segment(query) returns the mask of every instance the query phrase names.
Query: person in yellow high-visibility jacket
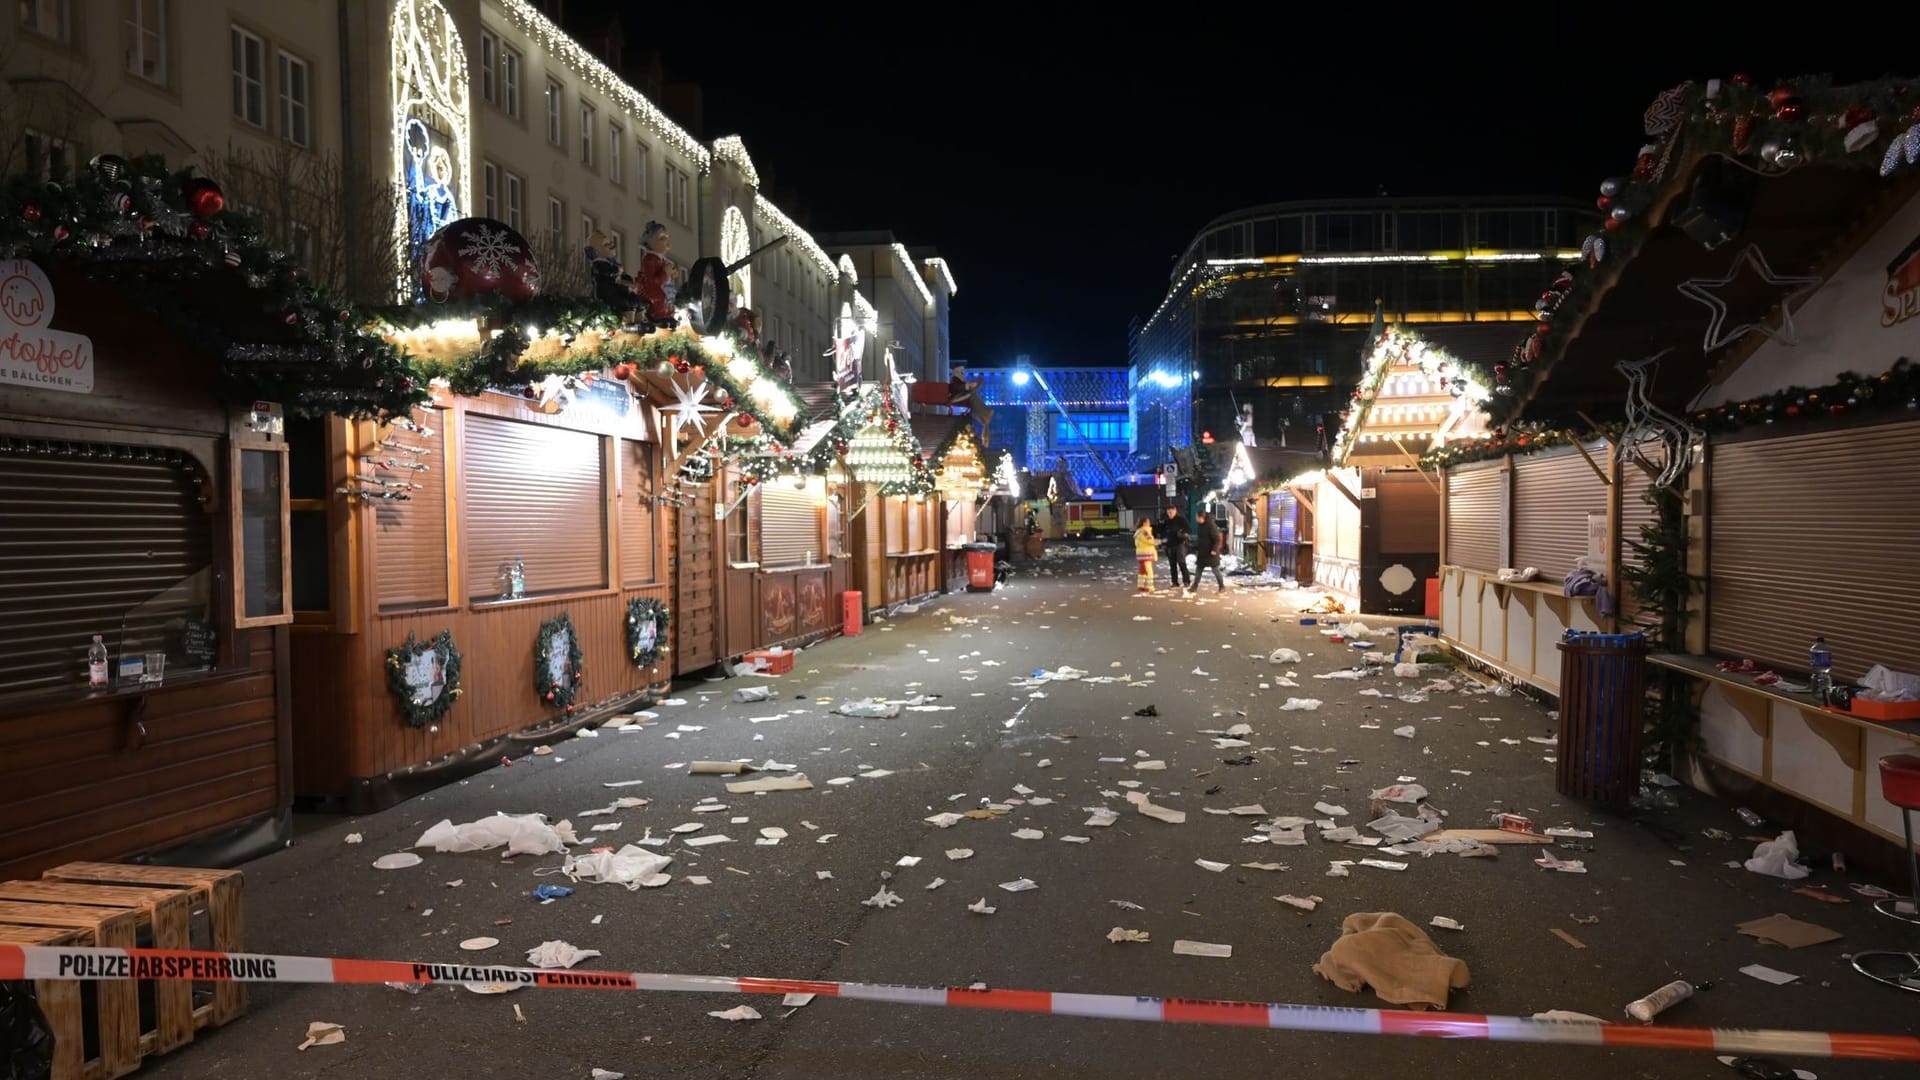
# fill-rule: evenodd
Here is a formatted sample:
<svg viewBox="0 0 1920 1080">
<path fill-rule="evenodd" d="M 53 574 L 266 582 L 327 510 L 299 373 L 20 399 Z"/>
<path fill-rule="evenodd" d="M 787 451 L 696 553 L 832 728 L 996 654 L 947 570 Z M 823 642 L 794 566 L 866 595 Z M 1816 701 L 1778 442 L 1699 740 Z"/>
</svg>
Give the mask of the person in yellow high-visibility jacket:
<svg viewBox="0 0 1920 1080">
<path fill-rule="evenodd" d="M 1133 535 L 1137 566 L 1137 589 L 1141 592 L 1154 592 L 1153 576 L 1160 541 L 1155 537 L 1152 518 L 1143 516 Z"/>
</svg>

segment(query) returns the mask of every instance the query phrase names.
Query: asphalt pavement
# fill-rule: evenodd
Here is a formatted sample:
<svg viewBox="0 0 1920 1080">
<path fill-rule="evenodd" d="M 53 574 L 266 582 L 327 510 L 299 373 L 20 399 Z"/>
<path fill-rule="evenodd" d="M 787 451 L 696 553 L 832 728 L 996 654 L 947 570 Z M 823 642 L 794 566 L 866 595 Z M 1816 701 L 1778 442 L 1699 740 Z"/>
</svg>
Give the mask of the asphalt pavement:
<svg viewBox="0 0 1920 1080">
<path fill-rule="evenodd" d="M 1911 928 L 1876 916 L 1830 871 L 1791 884 L 1726 865 L 1751 853 L 1750 829 L 1716 800 L 1674 788 L 1677 805 L 1628 818 L 1596 813 L 1553 792 L 1554 721 L 1540 705 L 1439 668 L 1413 678 L 1315 679 L 1360 664 L 1360 653 L 1299 624 L 1300 595 L 1265 587 L 1136 596 L 1129 554 L 1113 546 L 1033 564 L 993 594 L 958 594 L 802 652 L 789 676 L 688 682 L 632 731 L 602 729 L 371 816 L 321 820 L 293 847 L 245 866 L 250 952 L 514 965 L 548 939 L 602 952 L 579 968 L 1250 1000 L 1373 1008 L 1372 993 L 1345 993 L 1311 970 L 1352 912 L 1396 912 L 1422 926 L 1442 915 L 1465 927 L 1427 931 L 1472 973 L 1450 1008 L 1499 1015 L 1567 1009 L 1615 1020 L 1626 1003 L 1678 977 L 1713 985 L 1661 1017 L 1674 1025 L 1914 1032 L 1915 1000 L 1852 973 L 1849 949 L 1920 943 Z M 444 985 L 413 994 L 378 986 L 255 986 L 248 1016 L 144 1067 L 154 1078 L 470 1077 L 587 1080 L 596 1067 L 632 1077 L 1248 1077 L 1708 1078 L 1735 1075 L 1703 1053 L 1462 1042 L 1166 1025 L 820 999 L 790 1010 L 776 997 L 526 989 L 491 997 Z M 1551 850 L 1586 865 L 1584 875 L 1537 868 L 1534 847 L 1502 846 L 1498 857 L 1397 856 L 1322 840 L 1310 825 L 1304 847 L 1244 842 L 1274 816 L 1329 817 L 1365 830 L 1373 790 L 1413 778 L 1452 827 L 1483 827 L 1501 809 L 1594 834 Z M 561 877 L 562 856 L 424 852 L 421 866 L 383 872 L 371 866 L 443 819 L 464 823 L 499 811 L 569 819 L 590 846 L 672 836 L 670 884 L 634 891 Z M 792 764 L 814 790 L 728 796 L 725 777 L 688 775 L 687 762 L 709 759 Z M 1778 911 L 1843 932 L 1843 940 L 1791 951 L 1736 934 L 1735 924 Z M 1798 1061 L 1827 1080 L 1898 1076 L 1908 1067 L 1868 1062 Z M 921 701 L 890 720 L 835 715 L 837 705 L 872 697 Z M 1153 820 L 1127 804 L 1129 790 L 1188 815 L 1182 825 Z M 314 1020 L 343 1024 L 345 1042 L 296 1050 Z M 989 803 L 1009 812 L 938 828 L 923 819 Z M 1230 958 L 1175 955 L 1180 938 L 1232 946 Z M 1329 862 L 1365 858 L 1406 864 L 1329 877 Z M 1753 963 L 1799 976 L 1780 987 L 1739 972 Z M 1789 891 L 1796 884 L 1820 885 L 1851 902 L 1829 905 Z M 1248 723 L 1247 747 L 1216 747 L 1213 733 Z M 744 1003 L 764 1018 L 736 1023 L 708 1016 Z M 736 689 L 767 684 L 774 700 L 736 704 Z M 574 895 L 542 904 L 531 889 L 573 883 Z M 1148 932 L 1147 943 L 1108 943 L 1115 926 Z M 1322 897 L 1311 913 L 1275 901 L 1279 895 Z M 901 897 L 896 907 L 863 906 L 883 885 Z M 1069 665 L 1086 676 L 1016 686 Z M 1098 806 L 1119 813 L 1110 827 L 1083 825 Z M 581 817 L 624 796 L 648 805 Z M 681 841 L 719 832 L 731 841 L 695 849 Z M 1305 654 L 1298 665 L 1268 662 L 1281 646 Z M 1266 817 L 1206 813 L 1257 803 Z M 458 944 L 480 935 L 501 943 L 474 953 Z M 1292 697 L 1322 700 L 1319 709 L 1281 710 Z M 1038 888 L 1013 893 L 998 886 L 1024 877 Z M 718 797 L 726 811 L 695 813 L 702 800 Z M 1420 693 L 1437 676 L 1459 687 Z"/>
</svg>

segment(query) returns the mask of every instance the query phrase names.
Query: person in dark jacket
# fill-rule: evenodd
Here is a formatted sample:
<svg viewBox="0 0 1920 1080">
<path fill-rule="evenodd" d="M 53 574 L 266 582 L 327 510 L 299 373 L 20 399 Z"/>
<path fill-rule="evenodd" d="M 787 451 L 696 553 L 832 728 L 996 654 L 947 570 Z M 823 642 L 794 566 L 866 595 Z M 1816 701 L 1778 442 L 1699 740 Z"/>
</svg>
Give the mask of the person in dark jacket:
<svg viewBox="0 0 1920 1080">
<path fill-rule="evenodd" d="M 1177 507 L 1168 506 L 1164 518 L 1156 524 L 1155 532 L 1168 559 L 1172 583 L 1177 588 L 1191 588 L 1193 584 L 1193 573 L 1187 568 L 1186 557 L 1191 537 L 1191 530 L 1186 520 Z"/>
<path fill-rule="evenodd" d="M 1210 568 L 1215 579 L 1218 590 L 1224 592 L 1224 580 L 1219 562 L 1225 546 L 1225 537 L 1210 514 L 1202 512 L 1197 515 L 1198 524 L 1195 533 L 1195 569 L 1190 578 L 1190 588 L 1196 591 L 1200 576 Z"/>
</svg>

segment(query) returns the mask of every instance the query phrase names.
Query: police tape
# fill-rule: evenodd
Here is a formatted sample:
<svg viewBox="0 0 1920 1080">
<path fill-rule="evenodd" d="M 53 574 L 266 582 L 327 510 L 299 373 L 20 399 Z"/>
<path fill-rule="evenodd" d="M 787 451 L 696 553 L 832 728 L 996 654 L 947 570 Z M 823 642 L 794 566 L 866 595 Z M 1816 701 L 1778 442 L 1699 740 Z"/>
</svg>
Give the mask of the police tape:
<svg viewBox="0 0 1920 1080">
<path fill-rule="evenodd" d="M 1106 1019 L 1349 1034 L 1410 1036 L 1514 1042 L 1920 1062 L 1920 1036 L 1754 1029 L 1712 1029 L 1533 1019 L 1510 1016 L 1018 990 L 926 987 L 851 982 L 544 969 L 503 966 L 364 960 L 180 950 L 24 946 L 0 944 L 0 980 L 170 980 L 337 984 L 434 984 L 741 994 L 804 994 L 892 1004 L 981 1009 Z"/>
</svg>

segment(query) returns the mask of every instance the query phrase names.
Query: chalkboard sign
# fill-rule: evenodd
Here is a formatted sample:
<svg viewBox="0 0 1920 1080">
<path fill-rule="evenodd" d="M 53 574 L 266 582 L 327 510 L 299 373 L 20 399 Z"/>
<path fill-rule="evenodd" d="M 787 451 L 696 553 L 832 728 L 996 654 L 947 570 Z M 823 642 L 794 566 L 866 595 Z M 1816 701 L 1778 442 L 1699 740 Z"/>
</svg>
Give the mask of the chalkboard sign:
<svg viewBox="0 0 1920 1080">
<path fill-rule="evenodd" d="M 177 649 L 173 651 L 182 658 L 184 667 L 213 667 L 217 661 L 217 629 L 200 619 L 186 619 L 180 629 Z"/>
</svg>

